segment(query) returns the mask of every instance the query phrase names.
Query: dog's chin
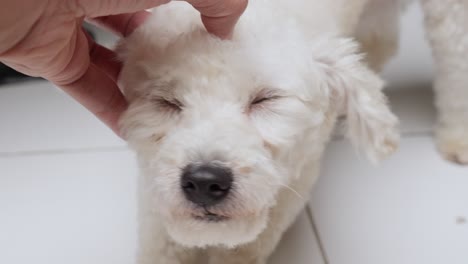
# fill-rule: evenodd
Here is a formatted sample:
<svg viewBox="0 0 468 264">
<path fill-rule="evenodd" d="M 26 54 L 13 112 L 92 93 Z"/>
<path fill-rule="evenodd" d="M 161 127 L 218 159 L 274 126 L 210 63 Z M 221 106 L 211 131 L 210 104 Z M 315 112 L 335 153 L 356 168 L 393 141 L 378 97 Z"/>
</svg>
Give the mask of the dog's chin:
<svg viewBox="0 0 468 264">
<path fill-rule="evenodd" d="M 209 213 L 201 215 L 193 215 L 183 218 L 181 217 L 166 219 L 165 224 L 167 230 L 172 239 L 183 246 L 190 247 L 223 246 L 230 248 L 234 247 L 254 241 L 258 236 L 266 227 L 268 220 L 268 210 L 264 210 L 256 214 L 252 214 L 234 217 Z"/>
</svg>

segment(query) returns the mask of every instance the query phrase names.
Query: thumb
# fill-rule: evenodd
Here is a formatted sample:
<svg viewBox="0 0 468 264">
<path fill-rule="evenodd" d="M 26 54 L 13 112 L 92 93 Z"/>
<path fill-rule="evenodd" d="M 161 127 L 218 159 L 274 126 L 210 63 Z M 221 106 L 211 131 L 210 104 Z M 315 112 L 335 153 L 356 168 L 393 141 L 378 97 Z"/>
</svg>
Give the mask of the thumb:
<svg viewBox="0 0 468 264">
<path fill-rule="evenodd" d="M 239 18 L 245 10 L 248 4 L 248 0 L 226 0 L 222 1 L 218 0 L 185 0 L 188 2 L 201 13 L 202 20 L 204 25 L 209 32 L 223 39 L 230 38 L 233 30 Z"/>
<path fill-rule="evenodd" d="M 96 17 L 135 12 L 161 5 L 170 2 L 170 0 L 142 0 L 138 1 L 132 0 L 115 0 L 111 1 L 89 0 L 85 0 L 77 1 L 73 0 L 70 2 L 76 3 L 76 7 L 75 10 L 80 10 L 77 16 L 85 16 L 93 18 Z"/>
</svg>

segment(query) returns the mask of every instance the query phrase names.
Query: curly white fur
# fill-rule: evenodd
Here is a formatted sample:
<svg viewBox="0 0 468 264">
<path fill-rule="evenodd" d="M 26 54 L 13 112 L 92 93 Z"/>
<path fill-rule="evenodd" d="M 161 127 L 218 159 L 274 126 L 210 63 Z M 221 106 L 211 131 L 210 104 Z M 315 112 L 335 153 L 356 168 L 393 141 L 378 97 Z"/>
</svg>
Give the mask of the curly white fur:
<svg viewBox="0 0 468 264">
<path fill-rule="evenodd" d="M 468 165 L 468 45 L 468 1 L 464 0 L 448 0 L 443 2 L 431 0 L 421 0 L 425 16 L 427 34 L 432 47 L 437 70 L 434 87 L 436 96 L 436 105 L 438 109 L 438 125 L 436 131 L 439 149 L 445 158 L 457 163 Z"/>
<path fill-rule="evenodd" d="M 348 118 L 347 136 L 373 161 L 377 161 L 392 153 L 398 143 L 397 120 L 391 112 L 381 91 L 383 82 L 362 63 L 356 43 L 349 39 L 339 37 L 340 31 L 332 1 L 306 0 L 253 0 L 240 21 L 231 41 L 222 41 L 206 33 L 196 12 L 184 2 L 174 2 L 156 9 L 148 22 L 121 43 L 118 50 L 124 63 L 120 81 L 130 106 L 121 121 L 122 129 L 130 144 L 137 153 L 142 173 L 139 186 L 140 202 L 140 237 L 139 264 L 248 263 L 260 264 L 265 262 L 286 230 L 303 207 L 310 190 L 317 177 L 320 158 L 338 116 L 344 113 Z M 213 222 L 199 219 L 206 211 L 188 201 L 183 194 L 180 186 L 181 168 L 192 164 L 215 163 L 231 168 L 234 175 L 233 190 L 225 202 L 210 208 L 210 212 L 225 217 L 225 221 Z M 258 104 L 251 104 L 256 97 L 268 99 Z"/>
<path fill-rule="evenodd" d="M 435 133 L 439 150 L 445 158 L 456 163 L 468 165 L 468 33 L 467 29 L 468 21 L 468 1 L 464 0 L 420 0 L 425 16 L 425 23 L 428 39 L 432 47 L 436 69 L 436 73 L 434 85 L 438 115 L 438 122 Z M 403 6 L 407 5 L 410 0 L 350 0 L 354 5 L 353 12 L 349 11 L 346 21 L 359 21 L 353 24 L 341 24 L 343 32 L 358 39 L 366 55 L 366 59 L 371 68 L 378 71 L 396 51 L 398 47 L 399 18 Z"/>
</svg>

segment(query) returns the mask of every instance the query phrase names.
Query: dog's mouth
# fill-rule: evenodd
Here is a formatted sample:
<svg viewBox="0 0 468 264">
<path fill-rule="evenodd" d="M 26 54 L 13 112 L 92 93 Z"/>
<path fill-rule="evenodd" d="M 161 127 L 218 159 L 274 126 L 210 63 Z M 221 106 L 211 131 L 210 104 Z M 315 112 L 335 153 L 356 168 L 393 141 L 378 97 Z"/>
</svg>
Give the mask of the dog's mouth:
<svg viewBox="0 0 468 264">
<path fill-rule="evenodd" d="M 201 214 L 192 214 L 193 218 L 199 221 L 209 222 L 218 223 L 216 222 L 221 222 L 229 220 L 229 217 L 224 215 L 217 214 L 212 212 L 208 209 L 205 207 L 202 209 L 205 211 Z"/>
</svg>

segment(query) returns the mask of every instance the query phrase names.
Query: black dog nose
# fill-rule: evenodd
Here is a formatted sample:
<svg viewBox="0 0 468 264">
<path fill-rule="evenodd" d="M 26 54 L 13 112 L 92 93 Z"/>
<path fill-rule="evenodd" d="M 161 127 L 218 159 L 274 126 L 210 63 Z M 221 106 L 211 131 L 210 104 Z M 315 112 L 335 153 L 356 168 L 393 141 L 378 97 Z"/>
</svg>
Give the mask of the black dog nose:
<svg viewBox="0 0 468 264">
<path fill-rule="evenodd" d="M 212 206 L 222 201 L 228 194 L 231 188 L 233 180 L 232 172 L 229 168 L 213 165 L 200 165 L 202 166 L 188 165 L 183 171 L 181 179 L 181 186 L 186 197 L 189 201 L 202 206 Z"/>
</svg>

